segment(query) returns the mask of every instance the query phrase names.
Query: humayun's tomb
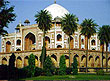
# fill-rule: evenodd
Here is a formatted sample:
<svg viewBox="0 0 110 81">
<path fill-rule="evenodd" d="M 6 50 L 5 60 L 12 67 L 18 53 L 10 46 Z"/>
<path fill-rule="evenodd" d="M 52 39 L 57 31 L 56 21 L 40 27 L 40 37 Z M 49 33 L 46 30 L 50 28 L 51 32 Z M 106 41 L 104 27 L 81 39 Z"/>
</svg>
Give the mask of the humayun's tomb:
<svg viewBox="0 0 110 81">
<path fill-rule="evenodd" d="M 15 67 L 20 68 L 21 68 L 28 65 L 28 58 L 31 53 L 33 53 L 35 56 L 35 65 L 39 67 L 41 67 L 40 59 L 41 51 L 43 44 L 43 32 L 38 28 L 38 24 L 36 24 L 28 25 L 30 24 L 22 25 L 20 22 L 15 29 L 15 32 L 13 33 L 9 33 L 8 35 L 1 38 L 1 45 L 0 62 L 0 66 L 1 64 L 8 65 L 9 63 L 9 59 L 11 54 L 14 53 L 16 56 Z M 68 36 L 62 31 L 61 27 L 61 23 L 60 18 L 66 14 L 69 13 L 65 8 L 58 4 L 54 3 L 43 10 L 48 10 L 49 12 L 52 16 L 52 26 L 51 28 L 46 35 L 45 38 L 47 52 L 47 55 L 51 56 L 52 61 L 56 67 L 59 67 L 59 60 L 61 55 L 64 54 L 66 58 L 66 62 L 67 68 L 69 65 L 69 61 L 68 40 Z M 87 45 L 86 44 L 87 40 L 86 40 L 85 36 L 80 34 L 81 29 L 80 25 L 78 25 L 78 29 L 72 36 L 71 34 L 70 43 L 71 52 L 70 57 L 71 63 L 73 62 L 73 58 L 76 57 L 78 62 L 78 67 L 86 67 L 86 49 Z M 100 41 L 98 38 L 98 36 L 96 32 L 89 40 L 88 45 L 88 49 L 89 49 L 87 58 L 88 62 L 88 67 L 102 67 L 102 46 L 100 45 Z M 106 46 L 104 43 L 104 49 L 103 62 L 103 66 L 106 67 L 106 56 L 105 52 L 106 50 Z M 110 52 L 108 52 L 108 66 L 110 69 Z"/>
</svg>

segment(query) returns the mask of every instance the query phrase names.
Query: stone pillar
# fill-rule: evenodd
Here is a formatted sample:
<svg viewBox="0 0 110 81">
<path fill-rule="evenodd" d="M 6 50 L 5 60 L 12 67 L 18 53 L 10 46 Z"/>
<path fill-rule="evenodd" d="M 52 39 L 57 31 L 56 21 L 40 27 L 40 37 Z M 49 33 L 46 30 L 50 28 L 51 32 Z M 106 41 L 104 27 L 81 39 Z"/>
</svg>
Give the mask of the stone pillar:
<svg viewBox="0 0 110 81">
<path fill-rule="evenodd" d="M 10 59 L 8 55 L 7 60 L 7 65 L 9 65 L 9 59 Z"/>
<path fill-rule="evenodd" d="M 57 54 L 57 67 L 59 67 L 60 59 L 60 54 Z"/>
<path fill-rule="evenodd" d="M 79 64 L 80 62 L 79 66 L 80 68 L 81 64 L 81 56 L 79 54 Z"/>
<path fill-rule="evenodd" d="M 22 58 L 22 69 L 24 66 L 24 56 L 20 57 Z"/>
</svg>

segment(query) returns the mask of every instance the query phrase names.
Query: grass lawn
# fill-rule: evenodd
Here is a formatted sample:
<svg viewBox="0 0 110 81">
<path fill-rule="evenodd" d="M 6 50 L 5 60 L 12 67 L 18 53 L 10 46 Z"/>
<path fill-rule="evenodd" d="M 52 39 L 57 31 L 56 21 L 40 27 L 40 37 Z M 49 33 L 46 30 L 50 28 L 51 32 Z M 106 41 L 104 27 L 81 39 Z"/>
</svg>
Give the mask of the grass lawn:
<svg viewBox="0 0 110 81">
<path fill-rule="evenodd" d="M 110 75 L 102 75 L 88 74 L 79 74 L 77 75 L 62 75 L 61 77 L 61 75 L 47 76 L 39 76 L 30 78 L 22 79 L 23 80 L 110 80 Z"/>
</svg>

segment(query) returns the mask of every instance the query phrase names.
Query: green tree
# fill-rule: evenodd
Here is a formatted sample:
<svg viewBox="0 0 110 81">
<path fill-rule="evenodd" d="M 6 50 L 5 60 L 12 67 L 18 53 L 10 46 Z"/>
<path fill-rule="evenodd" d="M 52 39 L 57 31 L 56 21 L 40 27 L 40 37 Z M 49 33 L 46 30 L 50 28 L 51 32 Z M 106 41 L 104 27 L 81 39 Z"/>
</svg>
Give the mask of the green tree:
<svg viewBox="0 0 110 81">
<path fill-rule="evenodd" d="M 45 35 L 48 30 L 50 30 L 51 26 L 52 22 L 51 24 L 52 18 L 48 11 L 46 10 L 42 10 L 35 15 L 36 19 L 35 21 L 38 23 L 39 30 L 40 28 L 43 32 L 43 48 L 45 48 Z M 43 69 L 44 58 L 45 54 L 45 50 L 43 50 L 42 63 L 42 67 Z"/>
<path fill-rule="evenodd" d="M 47 56 L 44 63 L 44 67 L 45 75 L 50 76 L 52 75 L 54 71 L 54 67 L 51 59 L 49 56 Z"/>
<path fill-rule="evenodd" d="M 78 68 L 77 67 L 78 65 L 76 57 L 73 58 L 73 62 L 72 69 L 73 75 L 77 75 L 78 73 Z"/>
<path fill-rule="evenodd" d="M 10 55 L 9 64 L 8 76 L 9 80 L 10 78 L 14 78 L 14 74 L 15 76 L 16 74 L 15 70 L 16 72 L 15 67 L 15 63 L 16 57 L 14 53 L 12 53 L 11 57 Z"/>
<path fill-rule="evenodd" d="M 93 36 L 96 32 L 96 27 L 98 26 L 95 22 L 94 24 L 94 20 L 90 19 L 86 19 L 82 21 L 84 22 L 81 23 L 82 29 L 81 30 L 81 34 L 84 35 L 87 41 L 86 44 L 87 45 L 86 50 L 86 74 L 87 72 L 87 62 L 88 48 L 88 38 L 89 40 L 92 34 Z"/>
<path fill-rule="evenodd" d="M 15 17 L 16 17 L 14 13 L 13 14 L 14 8 L 13 6 L 9 7 L 8 4 L 9 6 L 9 2 L 5 0 L 0 0 L 0 36 L 3 35 L 7 34 L 8 32 L 3 28 L 7 27 L 8 29 L 8 24 L 12 22 L 13 21 L 15 21 Z"/>
<path fill-rule="evenodd" d="M 64 55 L 63 54 L 60 58 L 60 60 L 59 67 L 60 65 L 59 72 L 60 75 L 65 75 L 66 73 L 66 62 L 65 61 L 66 59 Z"/>
<path fill-rule="evenodd" d="M 61 20 L 61 25 L 62 29 L 64 32 L 65 33 L 69 36 L 69 68 L 70 66 L 70 36 L 74 34 L 74 33 L 77 29 L 78 25 L 77 22 L 79 21 L 77 17 L 75 15 L 71 14 L 65 14 L 65 18 L 64 16 Z"/>
<path fill-rule="evenodd" d="M 15 63 L 16 57 L 14 53 L 12 53 L 11 57 L 10 55 L 9 64 L 10 67 L 15 67 Z"/>
<path fill-rule="evenodd" d="M 44 62 L 46 58 L 46 47 L 42 47 L 42 52 L 41 52 L 40 61 L 42 63 L 42 58 L 44 58 Z M 44 54 L 44 57 L 43 57 L 43 54 Z M 43 52 L 45 52 L 43 53 Z"/>
<path fill-rule="evenodd" d="M 110 41 L 110 26 L 108 25 L 103 25 L 103 26 L 99 28 L 98 36 L 101 43 L 101 45 L 102 43 L 104 48 L 104 43 L 106 43 L 106 71 L 108 71 L 108 52 L 107 54 L 108 50 L 108 45 Z M 103 66 L 103 59 L 102 61 L 102 68 Z M 104 51 L 102 48 L 102 53 L 103 55 L 103 51 Z"/>
<path fill-rule="evenodd" d="M 36 69 L 35 64 L 35 55 L 31 54 L 30 55 L 28 60 L 29 66 L 28 67 L 28 71 L 32 78 L 34 76 L 35 72 L 35 67 Z"/>
</svg>

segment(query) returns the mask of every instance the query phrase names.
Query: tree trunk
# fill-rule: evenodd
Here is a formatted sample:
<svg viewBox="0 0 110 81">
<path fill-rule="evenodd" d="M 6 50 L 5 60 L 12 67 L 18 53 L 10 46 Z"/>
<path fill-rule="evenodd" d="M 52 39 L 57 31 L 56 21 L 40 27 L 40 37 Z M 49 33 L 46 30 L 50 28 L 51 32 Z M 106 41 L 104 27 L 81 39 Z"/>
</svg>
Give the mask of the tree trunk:
<svg viewBox="0 0 110 81">
<path fill-rule="evenodd" d="M 86 74 L 87 72 L 87 66 L 88 68 L 87 63 L 88 58 L 87 60 L 88 56 L 88 37 L 86 35 L 87 40 L 87 44 L 86 53 Z"/>
<path fill-rule="evenodd" d="M 69 37 L 69 68 L 70 66 L 70 35 Z"/>
<path fill-rule="evenodd" d="M 106 43 L 106 72 L 108 72 L 108 53 L 107 55 L 108 49 L 108 43 Z"/>
<path fill-rule="evenodd" d="M 44 51 L 45 47 L 45 30 L 43 28 L 43 51 L 42 62 L 42 67 L 43 69 L 44 62 L 45 50 Z"/>
</svg>

